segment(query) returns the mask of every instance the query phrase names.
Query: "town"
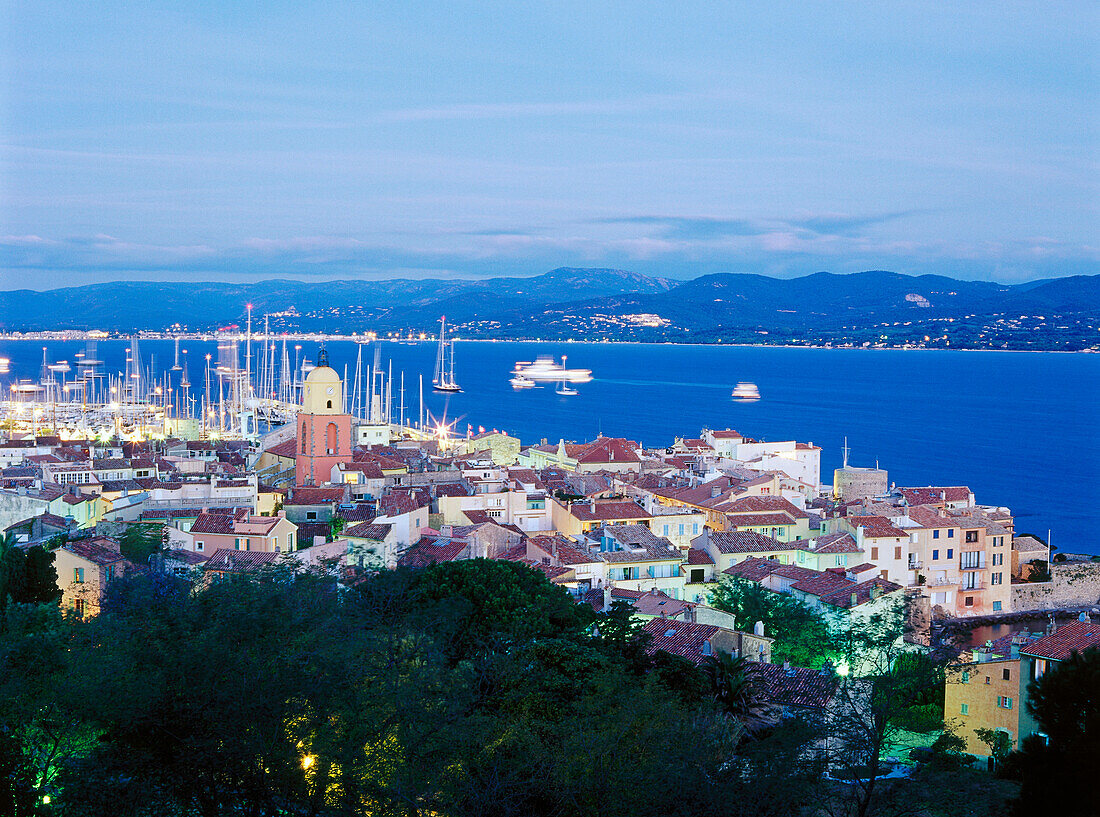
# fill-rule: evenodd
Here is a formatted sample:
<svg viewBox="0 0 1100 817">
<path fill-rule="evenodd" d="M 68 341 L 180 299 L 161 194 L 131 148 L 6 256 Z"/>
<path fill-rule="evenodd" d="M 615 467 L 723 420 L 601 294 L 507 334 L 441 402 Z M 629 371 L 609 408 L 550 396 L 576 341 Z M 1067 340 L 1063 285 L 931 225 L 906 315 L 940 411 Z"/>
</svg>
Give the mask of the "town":
<svg viewBox="0 0 1100 817">
<path fill-rule="evenodd" d="M 8 570 L 4 595 L 18 602 L 53 601 L 74 621 L 93 621 L 110 603 L 113 585 L 155 576 L 181 581 L 200 595 L 236 582 L 257 582 L 281 569 L 318 578 L 317 593 L 355 593 L 380 575 L 493 562 L 526 570 L 589 613 L 631 623 L 648 653 L 702 669 L 732 660 L 752 683 L 756 702 L 752 717 L 773 725 L 792 714 L 833 720 L 874 705 L 864 684 L 917 655 L 944 662 L 934 690 L 923 687 L 898 720 L 909 725 L 875 747 L 868 771 L 849 779 L 870 799 L 872 781 L 906 777 L 915 763 L 943 750 L 942 733 L 955 738 L 954 756 L 994 766 L 1043 729 L 1027 709 L 1030 682 L 1075 652 L 1100 646 L 1100 625 L 1091 622 L 1100 593 L 1100 563 L 1055 553 L 1037 536 L 1017 529 L 1010 508 L 984 503 L 963 485 L 897 487 L 885 468 L 845 464 L 830 476 L 821 474 L 821 448 L 806 440 L 761 442 L 733 429 L 705 429 L 652 449 L 625 438 L 525 442 L 503 431 L 442 423 L 406 425 L 389 415 L 350 413 L 344 382 L 323 351 L 300 385 L 296 417 L 247 437 L 75 439 L 10 430 L 0 446 L 0 521 Z M 998 624 L 1011 629 L 995 639 L 972 644 L 974 628 Z"/>
</svg>

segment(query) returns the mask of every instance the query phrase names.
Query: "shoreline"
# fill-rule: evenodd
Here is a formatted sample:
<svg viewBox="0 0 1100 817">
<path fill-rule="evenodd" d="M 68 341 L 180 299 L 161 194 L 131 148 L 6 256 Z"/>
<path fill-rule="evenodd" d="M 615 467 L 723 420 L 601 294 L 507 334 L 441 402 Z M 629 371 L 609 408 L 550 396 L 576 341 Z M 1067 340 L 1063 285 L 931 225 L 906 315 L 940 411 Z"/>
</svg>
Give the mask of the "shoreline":
<svg viewBox="0 0 1100 817">
<path fill-rule="evenodd" d="M 719 343 L 667 341 L 607 340 L 532 338 L 459 338 L 451 338 L 457 343 L 503 343 L 650 346 L 663 346 L 721 348 L 788 349 L 875 352 L 938 352 L 942 353 L 975 352 L 1018 354 L 1100 354 L 1100 349 L 1063 350 L 1059 349 L 1005 349 L 958 347 L 946 348 L 932 347 L 754 343 Z M 129 335 L 91 336 L 87 333 L 1 333 L 0 342 L 85 342 L 90 340 L 112 342 L 127 341 L 134 337 L 144 341 L 174 341 L 177 337 L 184 341 L 216 342 L 220 340 L 246 341 L 246 334 L 183 333 L 178 335 L 165 333 L 137 333 Z M 307 342 L 347 342 L 370 343 L 378 341 L 405 345 L 416 344 L 436 344 L 439 338 L 383 338 L 371 337 L 367 334 L 265 334 L 258 332 L 251 335 L 253 341 L 261 340 Z"/>
</svg>

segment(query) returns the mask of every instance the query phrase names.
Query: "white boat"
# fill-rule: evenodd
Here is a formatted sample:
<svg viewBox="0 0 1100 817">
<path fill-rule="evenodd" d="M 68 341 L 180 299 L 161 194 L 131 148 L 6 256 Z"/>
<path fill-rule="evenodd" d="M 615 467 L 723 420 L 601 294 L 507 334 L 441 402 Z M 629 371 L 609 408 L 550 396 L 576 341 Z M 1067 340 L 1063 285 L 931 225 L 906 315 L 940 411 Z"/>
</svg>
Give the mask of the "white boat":
<svg viewBox="0 0 1100 817">
<path fill-rule="evenodd" d="M 513 374 L 520 375 L 537 382 L 555 382 L 584 383 L 589 382 L 593 379 L 591 369 L 568 369 L 562 364 L 558 364 L 550 355 L 541 355 L 533 362 L 517 362 Z"/>
<path fill-rule="evenodd" d="M 740 402 L 753 402 L 761 399 L 760 393 L 755 383 L 749 382 L 738 382 L 732 393 L 732 398 Z"/>
<path fill-rule="evenodd" d="M 577 395 L 578 391 L 570 386 L 565 379 L 562 379 L 559 384 L 556 390 L 556 394 L 563 396 L 570 396 Z M 563 354 L 562 361 L 562 371 L 569 371 L 565 368 L 566 360 L 566 356 Z"/>
<path fill-rule="evenodd" d="M 509 381 L 513 388 L 518 389 L 531 388 L 536 386 L 536 383 L 532 380 L 523 375 L 516 375 L 509 380 Z"/>
<path fill-rule="evenodd" d="M 441 325 L 435 370 L 432 382 L 434 390 L 438 392 L 455 393 L 462 391 L 461 387 L 454 380 L 454 344 L 453 340 L 448 344 L 445 338 L 445 315 L 440 320 Z M 447 353 L 449 347 L 449 367 L 447 361 Z"/>
</svg>

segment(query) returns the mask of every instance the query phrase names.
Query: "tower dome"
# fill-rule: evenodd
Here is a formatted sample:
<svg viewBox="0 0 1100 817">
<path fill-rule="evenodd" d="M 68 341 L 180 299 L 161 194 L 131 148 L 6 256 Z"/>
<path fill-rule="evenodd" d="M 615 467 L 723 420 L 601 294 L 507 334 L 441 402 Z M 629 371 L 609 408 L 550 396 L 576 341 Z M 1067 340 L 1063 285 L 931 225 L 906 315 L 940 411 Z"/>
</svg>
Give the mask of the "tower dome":
<svg viewBox="0 0 1100 817">
<path fill-rule="evenodd" d="M 304 384 L 301 412 L 305 414 L 322 415 L 343 414 L 342 382 L 338 373 L 329 366 L 325 365 L 316 367 L 307 374 Z"/>
</svg>

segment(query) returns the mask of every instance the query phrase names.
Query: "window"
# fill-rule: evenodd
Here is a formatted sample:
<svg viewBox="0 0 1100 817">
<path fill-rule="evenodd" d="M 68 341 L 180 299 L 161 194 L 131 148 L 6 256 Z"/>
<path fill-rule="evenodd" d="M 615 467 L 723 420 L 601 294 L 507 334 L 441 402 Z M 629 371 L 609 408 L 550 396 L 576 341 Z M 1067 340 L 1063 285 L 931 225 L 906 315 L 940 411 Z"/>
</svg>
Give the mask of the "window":
<svg viewBox="0 0 1100 817">
<path fill-rule="evenodd" d="M 287 548 L 288 552 L 293 551 L 294 547 L 294 533 L 287 533 Z"/>
<path fill-rule="evenodd" d="M 195 543 L 195 547 L 196 551 L 204 551 L 204 542 L 198 539 Z"/>
<path fill-rule="evenodd" d="M 933 532 L 933 539 L 938 539 L 940 536 L 940 530 L 938 529 L 934 529 Z"/>
<path fill-rule="evenodd" d="M 1006 680 L 1006 681 L 1011 679 L 1011 672 L 1010 668 L 1005 667 L 1002 671 L 1002 680 Z"/>
<path fill-rule="evenodd" d="M 980 551 L 961 552 L 961 563 L 960 565 L 962 569 L 976 569 L 984 567 L 984 553 Z"/>
<path fill-rule="evenodd" d="M 235 549 L 240 550 L 241 546 L 241 542 L 240 538 L 235 538 Z"/>
<path fill-rule="evenodd" d="M 1002 611 L 1002 601 L 994 601 L 991 608 L 995 611 Z"/>
<path fill-rule="evenodd" d="M 326 407 L 329 409 L 333 408 L 332 407 L 332 402 L 333 401 L 330 400 L 326 401 Z"/>
<path fill-rule="evenodd" d="M 666 524 L 663 527 L 663 536 L 667 537 L 669 534 L 669 526 L 670 525 Z"/>
<path fill-rule="evenodd" d="M 1002 584 L 1003 573 L 995 573 L 991 575 L 991 585 L 998 585 Z"/>
<path fill-rule="evenodd" d="M 690 583 L 702 583 L 704 580 L 704 569 L 690 569 Z"/>
<path fill-rule="evenodd" d="M 951 548 L 947 549 L 947 554 L 946 558 L 950 560 L 951 559 L 953 558 L 953 550 L 954 549 Z"/>
<path fill-rule="evenodd" d="M 326 430 L 326 452 L 331 455 L 336 453 L 338 446 L 338 431 L 335 423 L 328 423 Z"/>
<path fill-rule="evenodd" d="M 685 525 L 680 523 L 679 528 L 679 536 L 683 536 L 685 532 Z"/>
<path fill-rule="evenodd" d="M 244 542 L 245 544 L 245 550 L 250 550 L 250 538 L 245 538 Z"/>
<path fill-rule="evenodd" d="M 895 557 L 894 555 L 895 560 L 900 560 L 902 557 L 901 551 L 901 547 L 895 547 Z"/>
<path fill-rule="evenodd" d="M 1003 554 L 999 553 L 992 554 L 992 566 L 997 566 L 1003 564 Z"/>
<path fill-rule="evenodd" d="M 84 617 L 86 607 L 85 606 L 85 599 L 76 599 L 74 602 L 74 607 L 77 614 Z"/>
<path fill-rule="evenodd" d="M 948 533 L 948 538 L 954 538 L 954 532 L 956 532 L 952 529 L 949 529 L 947 533 Z"/>
<path fill-rule="evenodd" d="M 932 559 L 934 560 L 938 560 L 939 558 L 939 551 L 938 549 L 934 549 L 932 553 Z"/>
<path fill-rule="evenodd" d="M 307 520 L 316 520 L 317 516 L 316 512 L 311 511 L 306 513 L 306 516 Z"/>
<path fill-rule="evenodd" d="M 967 703 L 962 703 L 960 711 L 962 715 L 969 715 L 969 707 Z"/>
<path fill-rule="evenodd" d="M 969 683 L 970 677 L 969 671 L 962 671 L 962 683 Z"/>
<path fill-rule="evenodd" d="M 84 568 L 78 567 L 74 569 L 74 577 L 73 581 L 80 583 L 84 582 Z"/>
<path fill-rule="evenodd" d="M 692 531 L 693 535 L 698 535 L 699 531 L 699 527 L 698 523 L 693 523 L 692 527 Z"/>
<path fill-rule="evenodd" d="M 973 607 L 973 597 L 967 595 L 964 600 L 964 606 L 969 607 Z"/>
<path fill-rule="evenodd" d="M 970 531 L 966 531 L 965 536 L 965 541 L 968 543 L 974 543 L 978 541 L 978 531 L 974 530 Z"/>
<path fill-rule="evenodd" d="M 872 547 L 871 550 L 871 557 L 870 557 L 872 561 L 877 561 L 878 557 L 878 547 Z"/>
<path fill-rule="evenodd" d="M 998 696 L 998 707 L 1009 710 L 1013 708 L 1012 707 L 1013 702 L 1012 698 L 1003 696 Z"/>
<path fill-rule="evenodd" d="M 1047 668 L 1047 659 L 1036 658 L 1032 666 L 1032 679 L 1038 679 L 1044 674 Z"/>
</svg>

